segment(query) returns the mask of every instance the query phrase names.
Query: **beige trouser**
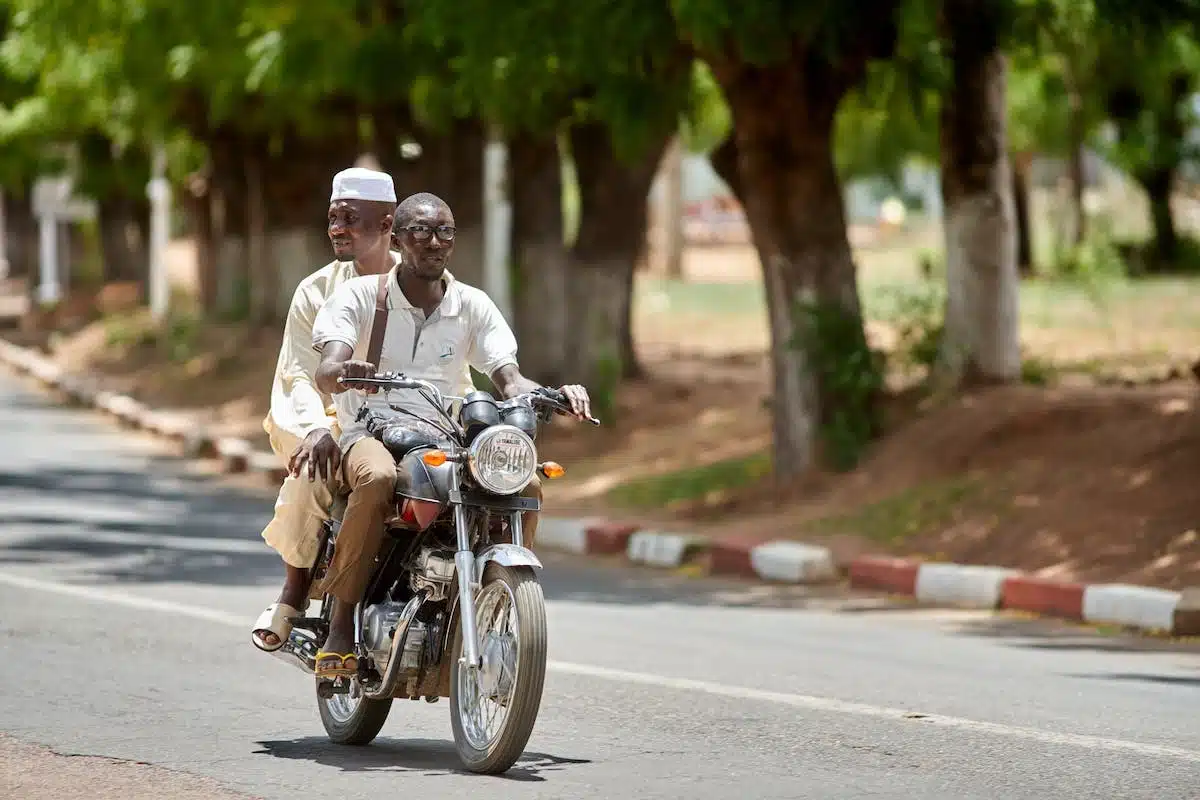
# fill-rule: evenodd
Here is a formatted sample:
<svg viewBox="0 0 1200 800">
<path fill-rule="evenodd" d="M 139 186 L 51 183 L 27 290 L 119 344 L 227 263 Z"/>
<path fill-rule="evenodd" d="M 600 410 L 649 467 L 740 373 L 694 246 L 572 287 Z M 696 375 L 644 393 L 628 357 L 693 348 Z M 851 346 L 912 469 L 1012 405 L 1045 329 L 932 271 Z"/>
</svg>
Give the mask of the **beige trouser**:
<svg viewBox="0 0 1200 800">
<path fill-rule="evenodd" d="M 288 565 L 307 569 L 315 562 L 322 524 L 329 518 L 334 496 L 330 483 L 319 479 L 310 482 L 306 469 L 299 477 L 287 476 L 283 481 L 275 506 L 273 518 L 263 531 L 262 536 L 268 545 L 277 551 Z M 286 464 L 301 440 L 278 429 L 271 432 L 270 441 L 273 451 Z M 341 481 L 335 476 L 335 489 Z"/>
</svg>

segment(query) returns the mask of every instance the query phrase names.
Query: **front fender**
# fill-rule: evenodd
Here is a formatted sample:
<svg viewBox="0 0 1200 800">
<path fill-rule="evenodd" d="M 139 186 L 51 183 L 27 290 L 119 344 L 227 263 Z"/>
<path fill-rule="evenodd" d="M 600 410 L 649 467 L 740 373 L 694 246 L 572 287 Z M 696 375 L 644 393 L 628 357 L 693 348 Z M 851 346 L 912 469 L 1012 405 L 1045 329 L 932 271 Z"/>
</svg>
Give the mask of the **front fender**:
<svg viewBox="0 0 1200 800">
<path fill-rule="evenodd" d="M 533 551 L 524 547 L 505 543 L 492 545 L 477 555 L 475 559 L 475 582 L 480 584 L 485 567 L 489 561 L 493 561 L 503 566 L 528 566 L 539 569 L 544 567 Z"/>
</svg>

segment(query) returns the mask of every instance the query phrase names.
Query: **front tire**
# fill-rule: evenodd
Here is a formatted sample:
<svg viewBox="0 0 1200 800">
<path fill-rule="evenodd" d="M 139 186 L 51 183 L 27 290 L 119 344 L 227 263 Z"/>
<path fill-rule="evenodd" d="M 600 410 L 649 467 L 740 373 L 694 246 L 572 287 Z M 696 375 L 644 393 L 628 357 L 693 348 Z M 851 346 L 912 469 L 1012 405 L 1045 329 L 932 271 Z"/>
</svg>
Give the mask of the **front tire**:
<svg viewBox="0 0 1200 800">
<path fill-rule="evenodd" d="M 543 592 L 531 567 L 506 567 L 491 561 L 485 568 L 476 602 L 476 617 L 481 640 L 481 655 L 492 664 L 504 662 L 497 682 L 508 691 L 496 692 L 497 698 L 481 697 L 479 671 L 469 671 L 461 665 L 462 647 L 461 624 L 455 644 L 450 680 L 450 700 L 453 734 L 460 759 L 469 771 L 482 774 L 500 774 L 512 767 L 524 751 L 533 730 L 540 708 L 547 661 L 547 627 Z M 476 710 L 496 701 L 505 710 L 505 717 L 498 730 L 490 733 Z M 515 625 L 505 625 L 505 619 L 492 620 L 499 615 L 499 605 L 491 602 L 493 595 L 507 601 L 507 621 L 515 620 Z M 516 642 L 515 654 L 505 654 L 506 642 Z M 490 631 L 493 635 L 488 657 L 484 652 Z M 509 631 L 497 634 L 494 627 L 508 627 Z M 515 666 L 515 676 L 508 674 L 508 665 Z"/>
</svg>

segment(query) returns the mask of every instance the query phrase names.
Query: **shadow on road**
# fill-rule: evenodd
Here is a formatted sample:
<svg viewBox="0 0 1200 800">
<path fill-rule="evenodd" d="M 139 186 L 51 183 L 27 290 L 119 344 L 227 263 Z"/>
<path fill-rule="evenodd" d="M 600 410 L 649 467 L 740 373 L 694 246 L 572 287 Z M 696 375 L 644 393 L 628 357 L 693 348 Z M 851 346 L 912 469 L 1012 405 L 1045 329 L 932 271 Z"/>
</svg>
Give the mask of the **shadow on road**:
<svg viewBox="0 0 1200 800">
<path fill-rule="evenodd" d="M 1173 675 L 1127 673 L 1105 673 L 1103 674 L 1072 674 L 1070 677 L 1100 680 L 1135 682 L 1141 682 L 1171 686 L 1176 686 L 1200 689 L 1200 676 L 1193 677 Z"/>
<path fill-rule="evenodd" d="M 346 772 L 419 772 L 426 776 L 458 774 L 471 774 L 462 768 L 453 744 L 446 741 L 424 739 L 402 740 L 379 738 L 367 747 L 352 747 L 333 744 L 323 737 L 305 737 L 292 740 L 259 741 L 262 749 L 254 751 L 254 755 L 267 755 L 277 758 L 301 760 L 334 767 Z M 542 782 L 547 780 L 545 773 L 555 772 L 572 766 L 593 763 L 587 759 L 575 759 L 526 751 L 512 769 L 498 778 L 524 782 Z"/>
<path fill-rule="evenodd" d="M 109 468 L 39 468 L 35 466 L 20 472 L 0 470 L 0 564 L 49 565 L 86 562 L 90 576 L 112 582 L 143 583 L 178 581 L 217 586 L 255 585 L 279 580 L 282 572 L 278 556 L 263 543 L 261 553 L 245 552 L 245 542 L 255 543 L 271 512 L 271 501 L 216 488 L 202 478 L 180 474 L 177 461 L 151 459 L 146 471 Z M 220 552 L 219 545 L 207 552 L 181 547 L 170 539 L 225 539 L 238 544 L 231 552 Z M 104 534 L 132 534 L 136 540 L 127 543 L 104 541 Z"/>
<path fill-rule="evenodd" d="M 1159 653 L 1200 652 L 1200 643 L 1194 642 L 1153 638 L 1125 632 L 1114 634 L 1060 620 L 997 616 L 968 619 L 955 626 L 954 631 L 961 635 L 998 639 L 1008 646 L 1037 650 L 1066 652 L 1079 651 L 1114 653 Z"/>
</svg>

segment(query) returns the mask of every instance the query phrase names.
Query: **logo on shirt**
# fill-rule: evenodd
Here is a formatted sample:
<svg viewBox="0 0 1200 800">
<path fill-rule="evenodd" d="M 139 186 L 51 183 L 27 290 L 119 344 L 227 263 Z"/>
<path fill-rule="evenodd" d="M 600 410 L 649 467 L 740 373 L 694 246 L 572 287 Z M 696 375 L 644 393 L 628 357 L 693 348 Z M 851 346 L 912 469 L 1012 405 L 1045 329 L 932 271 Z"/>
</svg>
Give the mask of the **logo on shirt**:
<svg viewBox="0 0 1200 800">
<path fill-rule="evenodd" d="M 443 352 L 439 356 L 439 360 L 445 361 L 450 359 L 454 354 L 454 349 L 452 345 L 446 344 L 443 348 Z"/>
</svg>

